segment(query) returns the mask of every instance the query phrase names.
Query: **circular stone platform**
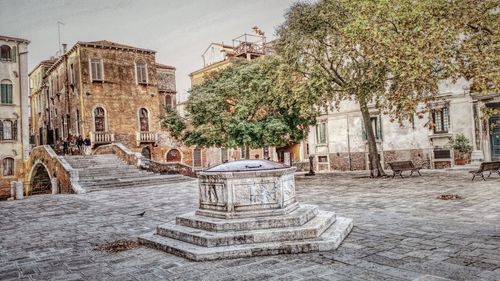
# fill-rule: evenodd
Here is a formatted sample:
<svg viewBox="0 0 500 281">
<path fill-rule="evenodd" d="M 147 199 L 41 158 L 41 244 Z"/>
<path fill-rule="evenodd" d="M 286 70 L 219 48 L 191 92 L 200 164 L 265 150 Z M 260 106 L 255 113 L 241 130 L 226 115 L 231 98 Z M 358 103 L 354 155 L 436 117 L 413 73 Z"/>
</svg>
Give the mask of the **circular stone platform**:
<svg viewBox="0 0 500 281">
<path fill-rule="evenodd" d="M 199 209 L 194 212 L 178 216 L 175 221 L 158 226 L 156 232 L 144 235 L 138 238 L 143 244 L 194 260 L 207 260 L 265 255 L 326 251 L 336 249 L 352 229 L 352 219 L 336 217 L 334 212 L 321 211 L 315 206 L 299 204 L 295 198 L 295 185 L 294 172 L 296 168 L 266 160 L 241 160 L 221 164 L 199 173 Z"/>
</svg>

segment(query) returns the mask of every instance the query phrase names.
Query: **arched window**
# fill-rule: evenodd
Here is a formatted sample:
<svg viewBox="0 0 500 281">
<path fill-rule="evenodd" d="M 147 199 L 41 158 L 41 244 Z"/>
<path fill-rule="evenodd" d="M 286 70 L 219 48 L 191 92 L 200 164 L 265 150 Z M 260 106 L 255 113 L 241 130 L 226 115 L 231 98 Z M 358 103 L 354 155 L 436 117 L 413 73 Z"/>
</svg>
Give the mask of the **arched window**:
<svg viewBox="0 0 500 281">
<path fill-rule="evenodd" d="M 12 104 L 13 102 L 13 97 L 12 88 L 13 90 L 12 84 L 13 83 L 8 80 L 2 80 L 0 86 L 0 103 L 5 104 Z"/>
<path fill-rule="evenodd" d="M 145 62 L 139 60 L 139 61 L 136 62 L 136 73 L 137 83 L 140 84 L 147 84 L 147 68 L 146 63 L 143 63 Z"/>
<path fill-rule="evenodd" d="M 3 169 L 3 176 L 13 176 L 14 174 L 14 159 L 9 157 L 5 158 L 4 158 L 2 162 Z"/>
<path fill-rule="evenodd" d="M 139 111 L 139 117 L 140 127 L 140 131 L 144 132 L 149 131 L 149 127 L 148 112 L 145 108 L 141 108 Z"/>
<path fill-rule="evenodd" d="M 95 131 L 98 132 L 104 132 L 105 130 L 105 112 L 103 108 L 101 107 L 96 107 L 94 111 L 94 115 Z"/>
<path fill-rule="evenodd" d="M 181 155 L 178 149 L 172 149 L 167 153 L 166 157 L 166 161 L 169 162 L 180 162 L 181 160 Z"/>
<path fill-rule="evenodd" d="M 3 61 L 11 61 L 11 48 L 7 45 L 3 45 L 1 46 L 0 47 L 0 60 Z"/>
</svg>

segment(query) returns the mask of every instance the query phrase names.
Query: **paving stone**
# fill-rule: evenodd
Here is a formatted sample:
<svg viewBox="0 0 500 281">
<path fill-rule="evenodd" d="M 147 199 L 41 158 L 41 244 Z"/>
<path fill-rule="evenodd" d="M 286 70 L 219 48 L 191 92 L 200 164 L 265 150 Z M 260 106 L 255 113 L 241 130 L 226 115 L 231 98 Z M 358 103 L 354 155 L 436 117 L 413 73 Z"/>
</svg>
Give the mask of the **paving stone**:
<svg viewBox="0 0 500 281">
<path fill-rule="evenodd" d="M 117 253 L 108 253 L 95 250 L 96 245 L 120 239 L 135 239 L 140 235 L 154 230 L 156 226 L 174 220 L 176 216 L 193 211 L 197 208 L 197 181 L 168 184 L 162 186 L 104 190 L 80 195 L 69 194 L 33 196 L 21 201 L 0 201 L 0 280 L 94 280 L 246 280 L 303 280 L 316 278 L 320 280 L 413 280 L 425 274 L 455 280 L 500 280 L 500 218 L 491 214 L 500 214 L 500 178 L 492 178 L 485 182 L 471 182 L 468 174 L 455 172 L 424 171 L 424 176 L 393 180 L 359 178 L 363 173 L 356 172 L 324 174 L 306 178 L 297 177 L 296 184 L 298 202 L 317 205 L 323 210 L 336 212 L 337 216 L 354 218 L 354 227 L 350 234 L 335 252 L 260 257 L 208 262 L 191 262 L 182 258 L 144 247 Z M 456 201 L 437 200 L 437 196 L 444 193 L 460 194 L 465 199 Z M 147 211 L 143 217 L 135 216 L 143 211 Z"/>
</svg>

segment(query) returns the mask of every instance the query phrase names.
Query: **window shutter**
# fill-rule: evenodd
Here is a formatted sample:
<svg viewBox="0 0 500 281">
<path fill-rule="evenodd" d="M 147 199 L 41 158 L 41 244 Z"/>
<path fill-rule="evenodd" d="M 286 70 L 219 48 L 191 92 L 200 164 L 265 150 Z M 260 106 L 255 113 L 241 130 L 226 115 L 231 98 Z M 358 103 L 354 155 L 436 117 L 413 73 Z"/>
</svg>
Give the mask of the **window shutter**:
<svg viewBox="0 0 500 281">
<path fill-rule="evenodd" d="M 101 59 L 99 64 L 100 68 L 100 79 L 104 81 L 104 61 L 102 60 Z"/>
<path fill-rule="evenodd" d="M 12 124 L 12 140 L 17 140 L 17 120 L 15 120 Z"/>
<path fill-rule="evenodd" d="M 377 134 L 379 138 L 377 139 L 381 140 L 383 139 L 382 134 L 382 121 L 381 116 L 378 116 L 377 125 L 378 125 L 377 128 Z"/>
<path fill-rule="evenodd" d="M 17 58 L 17 48 L 18 47 L 14 46 L 11 49 L 11 60 L 12 62 L 16 62 Z"/>
<path fill-rule="evenodd" d="M 6 86 L 5 84 L 1 84 L 0 87 L 0 95 L 1 95 L 0 99 L 0 103 L 5 103 L 6 95 Z"/>
<path fill-rule="evenodd" d="M 13 86 L 11 85 L 7 85 L 7 90 L 8 94 L 7 96 L 8 102 L 6 102 L 12 104 L 13 102 L 13 92 L 12 94 Z"/>
<path fill-rule="evenodd" d="M 0 140 L 3 140 L 4 138 L 3 122 L 4 121 L 0 120 Z"/>
</svg>

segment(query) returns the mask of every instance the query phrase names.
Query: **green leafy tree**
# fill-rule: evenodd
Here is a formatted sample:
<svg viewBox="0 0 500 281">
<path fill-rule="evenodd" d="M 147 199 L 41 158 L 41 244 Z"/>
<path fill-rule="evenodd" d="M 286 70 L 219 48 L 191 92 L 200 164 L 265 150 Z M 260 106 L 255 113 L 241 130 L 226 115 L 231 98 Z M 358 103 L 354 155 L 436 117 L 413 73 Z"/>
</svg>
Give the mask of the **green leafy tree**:
<svg viewBox="0 0 500 281">
<path fill-rule="evenodd" d="M 278 28 L 277 34 L 279 38 L 274 45 L 278 54 L 292 70 L 303 78 L 294 80 L 306 94 L 312 93 L 319 106 L 331 103 L 338 108 L 343 101 L 355 101 L 359 105 L 368 142 L 371 176 L 385 175 L 378 155 L 375 136 L 370 120 L 370 109 L 374 108 L 400 122 L 417 115 L 422 118 L 421 105 L 427 105 L 439 94 L 438 83 L 444 80 L 455 80 L 462 75 L 475 80 L 478 89 L 494 88 L 499 74 L 493 70 L 499 65 L 492 62 L 483 62 L 481 58 L 492 58 L 498 62 L 498 50 L 492 34 L 497 31 L 499 25 L 489 26 L 498 22 L 498 1 L 450 0 L 362 0 L 358 1 L 342 0 L 321 0 L 317 2 L 296 3 L 287 11 L 285 23 Z M 488 74 L 477 70 L 479 66 L 488 66 Z M 483 56 L 477 47 L 488 54 Z"/>
<path fill-rule="evenodd" d="M 308 102 L 303 97 L 302 88 L 298 87 L 294 77 L 290 76 L 289 67 L 274 56 L 267 56 L 250 61 L 241 60 L 207 78 L 202 84 L 194 86 L 188 99 L 186 109 L 188 113 L 188 124 L 174 112 L 169 112 L 163 119 L 163 125 L 171 132 L 172 136 L 188 145 L 196 145 L 204 147 L 244 147 L 257 148 L 267 146 L 274 146 L 278 147 L 298 142 L 306 137 L 310 125 L 315 124 L 316 111 L 313 106 L 314 102 L 311 94 Z"/>
</svg>

